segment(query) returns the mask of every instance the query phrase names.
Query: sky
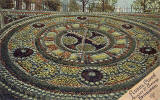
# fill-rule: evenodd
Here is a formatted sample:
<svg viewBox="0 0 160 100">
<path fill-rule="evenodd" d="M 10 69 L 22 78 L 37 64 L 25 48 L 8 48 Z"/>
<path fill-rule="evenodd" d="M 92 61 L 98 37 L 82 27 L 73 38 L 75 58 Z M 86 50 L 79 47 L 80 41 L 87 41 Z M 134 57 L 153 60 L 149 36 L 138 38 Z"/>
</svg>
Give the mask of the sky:
<svg viewBox="0 0 160 100">
<path fill-rule="evenodd" d="M 130 12 L 134 10 L 132 9 L 131 11 L 131 6 L 133 2 L 134 1 L 136 0 L 117 0 L 117 2 L 115 6 L 117 9 L 114 11 L 120 12 Z M 62 2 L 67 4 L 67 1 L 70 1 L 68 0 L 61 0 Z M 79 0 L 77 0 L 77 1 L 78 1 Z M 118 10 L 119 11 L 117 11 L 117 10 Z"/>
<path fill-rule="evenodd" d="M 134 1 L 136 0 L 118 0 L 117 4 L 115 5 L 118 7 L 122 7 L 122 8 L 126 7 L 126 8 L 130 7 L 133 2 Z M 68 3 L 66 2 L 70 0 L 68 0 L 60 0 L 63 1 L 64 3 Z M 79 0 L 77 0 L 77 1 L 78 1 Z"/>
<path fill-rule="evenodd" d="M 132 3 L 134 3 L 132 2 L 136 0 L 118 0 L 117 5 L 116 3 L 116 7 L 126 8 L 130 8 Z"/>
</svg>

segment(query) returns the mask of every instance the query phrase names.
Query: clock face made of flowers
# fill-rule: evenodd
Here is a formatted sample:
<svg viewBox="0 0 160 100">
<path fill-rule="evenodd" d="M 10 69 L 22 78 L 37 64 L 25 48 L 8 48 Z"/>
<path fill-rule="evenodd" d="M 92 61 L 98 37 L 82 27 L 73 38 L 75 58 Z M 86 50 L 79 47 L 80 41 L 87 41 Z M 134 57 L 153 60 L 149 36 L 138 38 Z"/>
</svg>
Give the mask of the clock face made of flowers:
<svg viewBox="0 0 160 100">
<path fill-rule="evenodd" d="M 138 22 L 126 21 L 125 19 L 106 16 L 93 16 L 89 15 L 81 16 L 62 16 L 41 16 L 33 18 L 25 18 L 28 20 L 17 21 L 3 31 L 3 35 L 1 39 L 1 68 L 1 84 L 5 86 L 13 93 L 23 98 L 40 98 L 44 96 L 51 98 L 74 98 L 79 99 L 84 98 L 112 98 L 110 99 L 118 98 L 147 74 L 159 65 L 160 51 L 160 45 L 159 36 L 156 30 L 150 30 L 147 26 L 139 24 Z"/>
</svg>

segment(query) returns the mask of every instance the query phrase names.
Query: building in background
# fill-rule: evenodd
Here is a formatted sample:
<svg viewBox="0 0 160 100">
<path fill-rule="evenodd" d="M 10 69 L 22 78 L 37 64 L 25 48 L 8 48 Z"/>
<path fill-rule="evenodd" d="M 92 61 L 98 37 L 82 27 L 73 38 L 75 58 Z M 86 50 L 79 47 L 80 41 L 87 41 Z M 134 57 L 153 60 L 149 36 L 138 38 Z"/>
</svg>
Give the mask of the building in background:
<svg viewBox="0 0 160 100">
<path fill-rule="evenodd" d="M 115 8 L 114 12 L 134 12 L 134 8 L 133 10 L 132 5 L 135 0 L 117 0 L 119 1 L 115 4 Z"/>
<path fill-rule="evenodd" d="M 42 10 L 43 8 L 43 0 L 14 0 L 15 9 L 20 10 Z"/>
<path fill-rule="evenodd" d="M 0 0 L 0 7 L 3 9 L 9 9 L 24 10 L 43 10 L 43 4 L 44 6 L 43 0 Z"/>
<path fill-rule="evenodd" d="M 0 0 L 0 7 L 3 9 L 12 9 L 14 6 L 14 0 Z"/>
<path fill-rule="evenodd" d="M 69 7 L 68 7 L 70 0 L 61 0 L 61 10 L 60 11 L 64 12 L 68 12 L 69 11 Z"/>
</svg>

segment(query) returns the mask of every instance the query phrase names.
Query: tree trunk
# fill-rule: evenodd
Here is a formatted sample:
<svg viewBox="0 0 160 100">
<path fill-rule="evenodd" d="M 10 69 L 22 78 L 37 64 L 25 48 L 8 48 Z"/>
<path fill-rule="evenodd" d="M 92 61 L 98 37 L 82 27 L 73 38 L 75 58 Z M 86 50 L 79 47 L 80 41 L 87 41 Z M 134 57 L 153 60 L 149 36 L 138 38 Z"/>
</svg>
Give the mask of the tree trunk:
<svg viewBox="0 0 160 100">
<path fill-rule="evenodd" d="M 85 1 L 82 2 L 83 12 L 85 12 Z"/>
<path fill-rule="evenodd" d="M 105 1 L 103 0 L 102 3 L 102 12 L 106 11 L 105 10 L 105 6 L 104 8 L 105 4 Z"/>
<path fill-rule="evenodd" d="M 144 0 L 144 6 L 143 10 L 145 13 L 146 9 L 146 0 Z"/>
<path fill-rule="evenodd" d="M 28 1 L 26 1 L 26 10 L 30 10 L 31 6 L 30 8 L 31 3 Z"/>
</svg>

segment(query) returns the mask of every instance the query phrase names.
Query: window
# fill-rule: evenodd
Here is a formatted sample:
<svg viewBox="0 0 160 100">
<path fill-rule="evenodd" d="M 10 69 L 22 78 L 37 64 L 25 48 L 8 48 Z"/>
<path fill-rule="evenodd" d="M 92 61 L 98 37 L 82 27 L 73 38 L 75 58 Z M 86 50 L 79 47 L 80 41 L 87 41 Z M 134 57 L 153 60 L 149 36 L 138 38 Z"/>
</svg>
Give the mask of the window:
<svg viewBox="0 0 160 100">
<path fill-rule="evenodd" d="M 31 3 L 31 10 L 35 10 L 35 3 Z"/>
<path fill-rule="evenodd" d="M 25 5 L 24 0 L 22 2 L 22 9 L 26 9 L 26 3 Z"/>
</svg>

